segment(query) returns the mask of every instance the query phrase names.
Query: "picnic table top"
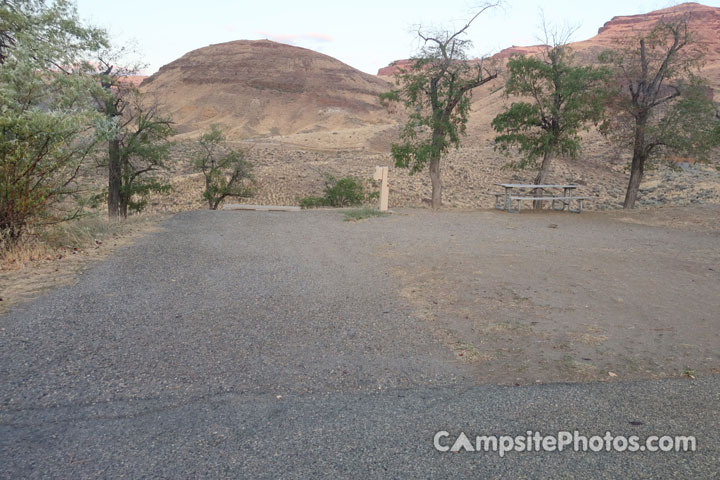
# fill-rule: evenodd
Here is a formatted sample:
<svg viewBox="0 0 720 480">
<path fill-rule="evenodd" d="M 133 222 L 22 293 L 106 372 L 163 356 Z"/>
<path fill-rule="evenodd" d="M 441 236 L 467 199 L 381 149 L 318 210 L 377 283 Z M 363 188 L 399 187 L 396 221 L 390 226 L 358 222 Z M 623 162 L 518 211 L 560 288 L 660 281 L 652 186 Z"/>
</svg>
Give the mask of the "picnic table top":
<svg viewBox="0 0 720 480">
<path fill-rule="evenodd" d="M 579 186 L 576 184 L 565 184 L 567 185 L 559 184 L 542 185 L 526 184 L 511 184 L 497 183 L 496 186 L 500 186 L 506 188 L 576 188 Z"/>
</svg>

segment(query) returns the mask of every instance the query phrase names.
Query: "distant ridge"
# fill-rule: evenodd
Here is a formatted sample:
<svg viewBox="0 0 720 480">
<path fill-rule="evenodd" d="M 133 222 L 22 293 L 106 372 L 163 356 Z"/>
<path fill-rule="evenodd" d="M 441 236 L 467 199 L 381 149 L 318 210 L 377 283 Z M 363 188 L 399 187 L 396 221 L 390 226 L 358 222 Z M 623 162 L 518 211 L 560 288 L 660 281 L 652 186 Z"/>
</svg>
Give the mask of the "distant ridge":
<svg viewBox="0 0 720 480">
<path fill-rule="evenodd" d="M 703 70 L 712 85 L 716 90 L 720 90 L 720 8 L 707 6 L 694 2 L 690 2 L 643 14 L 624 16 L 616 16 L 599 28 L 596 36 L 586 40 L 570 44 L 580 57 L 590 61 L 594 59 L 594 54 L 605 48 L 613 46 L 618 40 L 649 31 L 663 17 L 667 18 L 682 15 L 687 15 L 698 44 L 706 50 L 706 64 Z M 514 54 L 532 54 L 541 51 L 544 46 L 538 45 L 531 46 L 513 46 L 505 49 L 492 56 L 497 59 L 505 59 Z M 386 78 L 395 74 L 399 66 L 407 65 L 409 60 L 405 59 L 394 62 L 397 66 L 388 66 L 379 69 L 378 75 Z"/>
</svg>

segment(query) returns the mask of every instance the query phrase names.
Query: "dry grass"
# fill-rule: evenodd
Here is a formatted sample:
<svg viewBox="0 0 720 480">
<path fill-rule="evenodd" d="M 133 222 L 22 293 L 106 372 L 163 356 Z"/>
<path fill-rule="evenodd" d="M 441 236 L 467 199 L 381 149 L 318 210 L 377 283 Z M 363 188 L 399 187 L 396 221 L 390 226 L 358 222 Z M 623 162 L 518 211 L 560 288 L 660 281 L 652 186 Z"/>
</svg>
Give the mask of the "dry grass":
<svg viewBox="0 0 720 480">
<path fill-rule="evenodd" d="M 33 299 L 48 289 L 73 283 L 79 273 L 86 269 L 94 262 L 104 258 L 117 248 L 130 244 L 136 237 L 153 229 L 160 217 L 156 215 L 137 215 L 123 221 L 110 221 L 104 216 L 99 215 L 31 231 L 20 242 L 10 246 L 4 246 L 0 252 L 0 310 L 0 315 L 14 305 Z"/>
<path fill-rule="evenodd" d="M 147 221 L 149 217 L 137 216 L 131 217 L 124 221 L 112 221 L 103 215 L 92 215 L 77 220 L 44 227 L 36 227 L 28 231 L 17 243 L 0 242 L 0 270 L 14 270 L 21 269 L 35 262 L 51 261 L 61 259 L 69 253 L 99 246 L 107 239 L 113 235 L 120 235 L 125 232 L 131 227 Z"/>
<path fill-rule="evenodd" d="M 22 268 L 27 264 L 42 260 L 52 260 L 57 254 L 55 249 L 47 245 L 37 241 L 24 241 L 20 243 L 7 246 L 3 245 L 0 249 L 2 249 L 0 255 L 0 270 L 5 270 Z"/>
</svg>

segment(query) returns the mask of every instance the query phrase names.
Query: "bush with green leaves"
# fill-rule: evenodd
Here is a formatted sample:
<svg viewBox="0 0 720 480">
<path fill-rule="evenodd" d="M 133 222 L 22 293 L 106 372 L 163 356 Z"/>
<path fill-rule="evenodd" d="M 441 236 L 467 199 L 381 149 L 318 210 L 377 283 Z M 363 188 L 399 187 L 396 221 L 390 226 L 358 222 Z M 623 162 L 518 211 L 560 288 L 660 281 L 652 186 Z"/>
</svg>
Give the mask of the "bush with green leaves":
<svg viewBox="0 0 720 480">
<path fill-rule="evenodd" d="M 200 150 L 195 161 L 195 166 L 202 171 L 205 177 L 205 188 L 203 196 L 211 210 L 216 210 L 221 202 L 228 197 L 248 197 L 252 195 L 253 178 L 251 172 L 253 166 L 246 160 L 243 150 L 231 149 L 227 147 L 226 138 L 217 125 L 212 125 L 209 131 L 201 136 L 199 142 Z"/>
<path fill-rule="evenodd" d="M 360 205 L 373 195 L 366 195 L 362 182 L 354 177 L 346 177 L 338 179 L 332 176 L 328 175 L 326 181 L 326 185 L 322 197 L 305 197 L 299 200 L 299 203 L 302 208 L 331 207 L 344 207 Z"/>
<path fill-rule="evenodd" d="M 91 52 L 107 44 L 105 32 L 81 25 L 72 2 L 61 0 L 48 3 L 31 0 L 16 0 L 12 2 L 0 2 L 0 142 L 0 236 L 15 242 L 31 224 L 53 223 L 77 216 L 80 208 L 77 202 L 71 201 L 74 196 L 80 199 L 81 189 L 77 182 L 88 156 L 96 144 L 93 127 L 98 118 L 90 92 L 95 82 L 89 64 L 84 61 Z"/>
</svg>

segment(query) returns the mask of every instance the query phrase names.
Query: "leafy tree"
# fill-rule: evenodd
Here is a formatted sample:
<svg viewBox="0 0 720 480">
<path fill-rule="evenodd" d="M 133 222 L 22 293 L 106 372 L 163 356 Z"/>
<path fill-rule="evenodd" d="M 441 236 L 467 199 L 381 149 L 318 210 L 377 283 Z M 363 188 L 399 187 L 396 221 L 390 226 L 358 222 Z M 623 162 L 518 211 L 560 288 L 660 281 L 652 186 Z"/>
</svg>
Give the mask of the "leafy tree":
<svg viewBox="0 0 720 480">
<path fill-rule="evenodd" d="M 160 193 L 168 191 L 170 187 L 155 174 L 166 167 L 165 162 L 170 145 L 169 137 L 173 135 L 172 120 L 158 112 L 158 104 L 145 96 L 126 78 L 138 73 L 140 65 L 124 66 L 122 60 L 128 53 L 127 47 L 117 49 L 106 49 L 98 53 L 98 85 L 94 92 L 98 108 L 105 118 L 105 138 L 107 142 L 107 155 L 104 164 L 108 169 L 107 205 L 109 217 L 127 217 L 128 210 L 140 211 L 145 207 L 147 196 L 152 192 Z"/>
<path fill-rule="evenodd" d="M 616 49 L 604 52 L 599 59 L 615 67 L 616 81 L 611 106 L 615 114 L 608 131 L 632 146 L 632 158 L 629 182 L 624 202 L 624 208 L 634 208 L 642 178 L 648 161 L 659 158 L 668 153 L 696 156 L 703 159 L 714 143 L 713 132 L 717 125 L 715 117 L 716 107 L 710 99 L 706 82 L 696 74 L 701 64 L 703 53 L 694 41 L 686 18 L 682 16 L 668 19 L 662 18 L 650 32 Z"/>
<path fill-rule="evenodd" d="M 244 151 L 227 148 L 226 138 L 217 125 L 212 125 L 209 131 L 200 136 L 199 145 L 200 149 L 195 161 L 196 167 L 201 170 L 205 178 L 205 188 L 203 196 L 211 210 L 216 210 L 221 202 L 228 197 L 247 197 L 252 195 L 252 186 L 253 178 L 251 172 L 251 165 L 245 158 Z"/>
<path fill-rule="evenodd" d="M 76 180 L 87 157 L 95 145 L 92 126 L 96 119 L 90 92 L 95 80 L 88 74 L 88 66 L 83 60 L 89 52 L 107 44 L 104 31 L 83 26 L 78 19 L 73 3 L 65 0 L 57 0 L 51 4 L 38 0 L 0 1 L 0 235 L 16 241 L 31 222 L 56 222 L 77 215 L 76 203 L 64 201 L 80 192 Z"/>
<path fill-rule="evenodd" d="M 515 146 L 523 156 L 522 160 L 510 165 L 517 168 L 538 167 L 537 162 L 542 159 L 534 184 L 545 184 L 549 172 L 552 158 L 557 155 L 575 158 L 581 148 L 580 133 L 590 123 L 597 123 L 601 120 L 604 110 L 603 86 L 610 72 L 605 68 L 574 65 L 572 52 L 564 40 L 547 46 L 542 56 L 513 56 L 507 63 L 509 74 L 506 84 L 506 95 L 529 99 L 514 102 L 492 121 L 492 126 L 499 134 L 495 139 L 496 147 L 508 153 Z"/>
<path fill-rule="evenodd" d="M 472 90 L 496 78 L 498 72 L 488 69 L 486 60 L 469 61 L 466 54 L 472 43 L 463 37 L 477 16 L 496 4 L 486 4 L 460 29 L 454 32 L 442 31 L 432 34 L 417 32 L 424 45 L 407 67 L 401 69 L 396 78 L 398 88 L 381 95 L 382 102 L 401 102 L 409 111 L 409 117 L 400 135 L 400 141 L 392 145 L 391 151 L 397 167 L 410 169 L 411 174 L 421 172 L 428 165 L 432 186 L 432 208 L 439 208 L 442 203 L 441 159 L 451 146 L 459 147 L 461 135 L 465 134 Z"/>
<path fill-rule="evenodd" d="M 169 139 L 174 133 L 171 120 L 159 113 L 157 103 L 147 99 L 136 87 L 124 86 L 122 92 L 113 92 L 119 116 L 109 118 L 109 128 L 105 133 L 108 143 L 107 164 L 100 163 L 111 171 L 108 192 L 109 215 L 126 218 L 129 212 L 139 212 L 145 208 L 148 196 L 152 193 L 166 193 L 172 188 L 158 173 L 167 168 L 166 163 L 171 145 Z"/>
</svg>

